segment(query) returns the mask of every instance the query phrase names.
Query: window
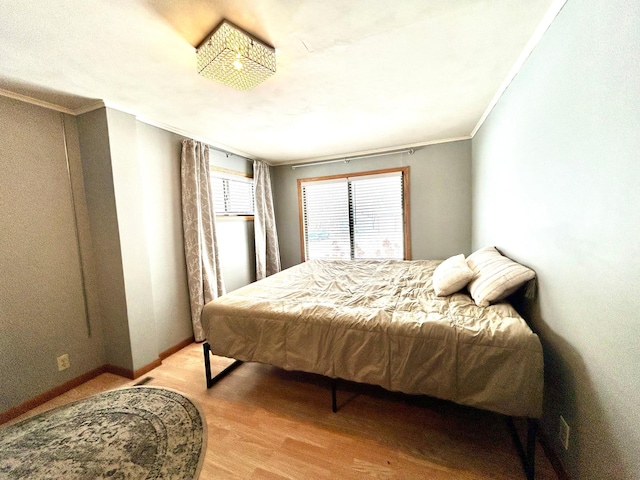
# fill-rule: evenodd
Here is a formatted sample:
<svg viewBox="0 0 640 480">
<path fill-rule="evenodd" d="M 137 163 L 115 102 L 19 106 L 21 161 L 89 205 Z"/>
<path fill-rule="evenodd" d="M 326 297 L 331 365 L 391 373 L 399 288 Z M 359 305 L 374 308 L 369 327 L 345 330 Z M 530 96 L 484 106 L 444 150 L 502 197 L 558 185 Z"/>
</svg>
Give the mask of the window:
<svg viewBox="0 0 640 480">
<path fill-rule="evenodd" d="M 253 178 L 247 177 L 237 173 L 232 173 L 212 168 L 211 177 L 211 186 L 213 194 L 214 208 L 216 215 L 230 216 L 250 216 L 254 215 L 254 187 Z"/>
<path fill-rule="evenodd" d="M 345 175 L 298 180 L 303 259 L 410 259 L 408 212 L 408 167 Z"/>
</svg>

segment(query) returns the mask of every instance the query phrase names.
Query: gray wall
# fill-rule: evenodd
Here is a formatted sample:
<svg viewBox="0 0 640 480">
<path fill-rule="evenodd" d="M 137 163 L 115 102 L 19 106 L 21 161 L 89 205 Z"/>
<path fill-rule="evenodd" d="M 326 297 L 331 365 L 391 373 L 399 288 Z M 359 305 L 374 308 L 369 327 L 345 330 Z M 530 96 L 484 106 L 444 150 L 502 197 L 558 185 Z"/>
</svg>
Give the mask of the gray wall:
<svg viewBox="0 0 640 480">
<path fill-rule="evenodd" d="M 123 271 L 133 370 L 141 368 L 157 359 L 159 352 L 156 342 L 149 341 L 156 338 L 156 331 L 149 255 L 145 225 L 146 212 L 144 198 L 143 173 L 142 160 L 138 155 L 137 140 L 137 122 L 134 116 L 109 108 L 107 108 L 107 117 L 111 164 L 121 250 L 121 260 Z"/>
<path fill-rule="evenodd" d="M 640 3 L 634 0 L 570 0 L 473 140 L 473 248 L 494 244 L 538 272 L 539 299 L 525 309 L 544 343 L 546 367 L 544 430 L 573 479 L 637 479 L 640 471 L 640 295 L 640 163 Z M 568 452 L 557 441 L 560 414 L 566 418 L 572 430 Z"/>
<path fill-rule="evenodd" d="M 181 144 L 184 137 L 141 122 L 136 123 L 138 157 L 141 161 L 144 214 L 145 236 L 149 259 L 158 352 L 163 352 L 191 336 L 192 332 L 182 229 L 180 172 Z M 255 259 L 253 235 L 253 222 L 241 219 L 219 221 L 217 227 L 221 264 L 225 286 L 228 291 L 244 286 L 255 279 Z M 242 173 L 252 174 L 252 163 L 236 156 L 228 156 L 216 151 L 211 151 L 210 161 L 214 165 Z"/>
<path fill-rule="evenodd" d="M 216 226 L 221 267 L 226 291 L 231 291 L 255 281 L 255 250 L 253 221 L 237 217 L 230 219 L 219 219 Z"/>
<path fill-rule="evenodd" d="M 82 290 L 82 281 L 65 153 L 65 140 L 63 132 L 63 115 L 49 110 L 0 97 L 0 231 L 0 369 L 0 412 L 104 364 L 100 317 L 93 304 L 91 308 L 92 336 L 88 336 Z M 70 165 L 76 188 L 81 174 L 77 142 L 70 142 Z M 72 366 L 68 369 L 58 373 L 56 357 L 67 352 Z M 84 233 L 88 232 L 85 207 L 79 212 L 80 230 Z M 82 188 L 75 191 L 76 201 L 84 204 Z"/>
<path fill-rule="evenodd" d="M 93 186 L 88 191 L 98 189 L 113 189 L 113 201 L 105 195 L 107 206 L 101 205 L 106 211 L 115 203 L 117 232 L 112 230 L 107 236 L 109 242 L 120 245 L 120 257 L 114 260 L 122 267 L 129 344 L 125 345 L 126 338 L 113 338 L 106 351 L 129 348 L 132 358 L 133 371 L 157 360 L 159 353 L 176 345 L 192 335 L 182 232 L 180 176 L 181 143 L 184 137 L 137 121 L 132 115 L 108 108 L 106 112 L 107 126 L 101 125 L 103 132 L 107 132 L 112 186 Z M 252 222 L 241 221 L 237 222 L 221 222 L 218 231 L 220 253 L 225 286 L 231 290 L 247 284 L 254 279 L 254 263 Z M 211 157 L 212 164 L 244 173 L 251 173 L 251 163 L 241 158 L 213 151 Z M 96 144 L 81 135 L 81 143 Z M 113 363 L 119 359 L 107 356 L 109 363 Z M 104 302 L 112 302 L 107 296 Z"/>
<path fill-rule="evenodd" d="M 0 96 L 0 211 L 1 217 L 0 254 L 0 352 L 0 413 L 108 363 L 132 371 L 157 360 L 158 354 L 189 338 L 192 334 L 183 244 L 180 190 L 180 151 L 183 137 L 137 121 L 135 117 L 112 109 L 101 109 L 73 117 Z M 218 231 L 222 266 L 228 291 L 242 286 L 254 280 L 253 221 L 232 220 L 219 223 Z M 252 172 L 252 162 L 214 152 L 211 163 L 244 173 Z M 80 241 L 76 240 L 71 194 L 67 172 L 65 148 L 68 152 Z M 91 331 L 88 335 L 78 249 L 81 253 Z M 58 373 L 56 356 L 68 352 L 72 368 Z"/>
<path fill-rule="evenodd" d="M 297 179 L 390 168 L 404 166 L 409 166 L 410 185 L 411 241 L 413 259 L 443 259 L 458 253 L 469 253 L 471 246 L 471 141 L 460 141 L 429 146 L 418 149 L 411 155 L 406 153 L 356 160 L 346 163 L 336 163 L 293 169 L 289 166 L 273 167 L 272 178 L 276 219 L 281 253 L 282 267 L 286 268 L 301 262 L 300 235 L 297 184 Z"/>
<path fill-rule="evenodd" d="M 181 141 L 183 137 L 140 122 L 136 122 L 138 154 L 143 172 L 142 179 L 145 235 L 150 267 L 151 288 L 153 292 L 153 306 L 158 352 L 162 352 L 174 346 L 192 335 L 187 279 L 182 232 L 180 169 Z"/>
<path fill-rule="evenodd" d="M 93 243 L 98 295 L 103 324 L 105 363 L 128 369 L 133 371 L 133 359 L 131 351 L 121 248 L 118 227 L 113 176 L 107 124 L 106 109 L 99 109 L 77 117 L 80 154 L 82 159 L 86 200 L 88 209 L 91 235 Z"/>
</svg>

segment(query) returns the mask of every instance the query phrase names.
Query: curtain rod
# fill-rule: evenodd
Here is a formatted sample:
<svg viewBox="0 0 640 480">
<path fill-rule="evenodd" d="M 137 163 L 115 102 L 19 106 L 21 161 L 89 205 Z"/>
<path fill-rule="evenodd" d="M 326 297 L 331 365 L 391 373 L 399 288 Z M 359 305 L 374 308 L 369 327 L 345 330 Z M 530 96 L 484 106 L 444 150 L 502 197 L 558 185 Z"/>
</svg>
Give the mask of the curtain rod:
<svg viewBox="0 0 640 480">
<path fill-rule="evenodd" d="M 375 157 L 388 155 L 400 153 L 407 153 L 412 154 L 416 151 L 412 148 L 405 149 L 385 152 L 376 153 L 365 155 L 358 155 L 331 160 L 329 160 L 311 163 L 306 163 L 291 165 L 291 168 L 295 170 L 295 169 L 304 167 L 317 166 L 332 163 L 339 163 L 341 162 L 348 163 L 352 160 L 362 159 Z"/>
<path fill-rule="evenodd" d="M 232 156 L 235 156 L 243 159 L 249 162 L 254 162 L 254 160 L 241 155 L 236 153 L 230 152 L 221 148 L 216 147 L 208 143 L 204 142 L 205 143 L 209 146 L 209 148 L 217 151 L 221 153 L 225 154 L 226 158 L 228 158 Z"/>
</svg>

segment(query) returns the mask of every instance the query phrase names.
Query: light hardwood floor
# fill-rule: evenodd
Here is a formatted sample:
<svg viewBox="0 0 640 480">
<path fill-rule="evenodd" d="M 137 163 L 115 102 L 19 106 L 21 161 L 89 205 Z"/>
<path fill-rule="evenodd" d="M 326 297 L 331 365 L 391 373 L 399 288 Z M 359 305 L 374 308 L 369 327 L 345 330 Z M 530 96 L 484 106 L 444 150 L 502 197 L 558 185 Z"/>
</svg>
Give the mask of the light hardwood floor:
<svg viewBox="0 0 640 480">
<path fill-rule="evenodd" d="M 208 427 L 208 447 L 200 479 L 207 479 L 427 479 L 525 479 L 523 471 L 503 418 L 498 415 L 426 397 L 415 397 L 393 394 L 377 388 L 351 384 L 338 384 L 338 413 L 332 413 L 330 381 L 320 376 L 285 371 L 261 364 L 244 364 L 209 390 L 205 384 L 202 348 L 201 344 L 192 344 L 164 360 L 162 365 L 144 376 L 152 378 L 146 385 L 168 387 L 182 392 L 198 402 L 206 415 Z M 104 374 L 28 412 L 16 420 L 106 390 L 133 385 L 141 379 L 133 381 L 111 374 Z M 536 478 L 542 480 L 558 478 L 538 444 L 536 455 Z M 229 360 L 214 358 L 213 371 L 221 370 Z"/>
</svg>

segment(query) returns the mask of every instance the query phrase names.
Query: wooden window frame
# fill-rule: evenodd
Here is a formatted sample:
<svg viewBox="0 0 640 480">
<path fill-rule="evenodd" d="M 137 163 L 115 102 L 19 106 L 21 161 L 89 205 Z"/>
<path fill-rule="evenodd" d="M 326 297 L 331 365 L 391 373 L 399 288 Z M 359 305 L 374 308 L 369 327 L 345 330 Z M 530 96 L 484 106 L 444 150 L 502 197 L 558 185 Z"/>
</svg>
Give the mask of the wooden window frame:
<svg viewBox="0 0 640 480">
<path fill-rule="evenodd" d="M 212 165 L 210 165 L 210 175 L 213 176 L 214 172 L 226 174 L 226 175 L 242 177 L 247 178 L 254 180 L 253 175 L 247 173 L 225 168 Z M 216 221 L 254 221 L 254 215 L 236 215 L 238 214 L 231 215 L 225 214 L 223 215 L 219 214 L 215 214 Z M 254 184 L 254 193 L 255 191 L 255 182 Z M 254 199 L 254 207 L 255 205 L 255 197 Z"/>
<path fill-rule="evenodd" d="M 410 203 L 409 199 L 410 195 L 409 180 L 409 166 L 392 168 L 332 175 L 317 177 L 301 178 L 297 180 L 298 198 L 299 226 L 301 250 L 301 258 L 302 262 L 306 262 L 306 248 L 304 234 L 304 220 L 303 209 L 302 184 L 306 182 L 310 182 L 352 178 L 359 176 L 369 176 L 399 172 L 402 174 L 403 196 L 403 224 L 404 246 L 404 260 L 411 260 L 410 212 Z"/>
</svg>

